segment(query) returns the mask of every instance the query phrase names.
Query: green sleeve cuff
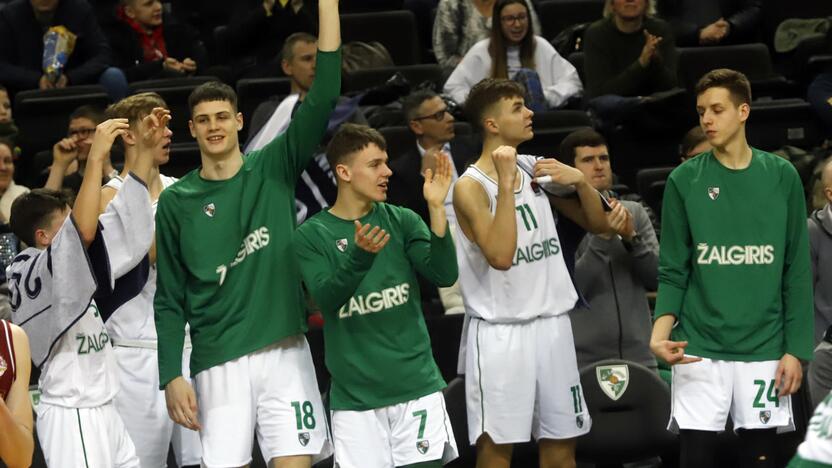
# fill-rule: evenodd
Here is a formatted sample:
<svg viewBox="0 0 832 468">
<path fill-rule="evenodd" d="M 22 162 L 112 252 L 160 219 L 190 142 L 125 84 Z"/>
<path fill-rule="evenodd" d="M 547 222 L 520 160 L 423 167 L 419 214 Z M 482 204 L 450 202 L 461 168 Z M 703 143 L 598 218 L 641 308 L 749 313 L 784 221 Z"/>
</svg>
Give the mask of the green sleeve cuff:
<svg viewBox="0 0 832 468">
<path fill-rule="evenodd" d="M 685 290 L 665 283 L 660 283 L 658 290 L 654 315 L 655 320 L 664 315 L 674 315 L 678 318 L 681 312 Z"/>
</svg>

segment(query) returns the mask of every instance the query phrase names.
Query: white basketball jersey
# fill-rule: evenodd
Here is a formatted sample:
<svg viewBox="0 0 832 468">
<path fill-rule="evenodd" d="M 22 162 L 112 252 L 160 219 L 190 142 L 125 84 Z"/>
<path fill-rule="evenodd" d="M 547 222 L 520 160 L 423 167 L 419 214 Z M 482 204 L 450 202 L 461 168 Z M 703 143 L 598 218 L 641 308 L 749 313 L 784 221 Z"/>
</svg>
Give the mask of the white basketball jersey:
<svg viewBox="0 0 832 468">
<path fill-rule="evenodd" d="M 491 322 L 507 323 L 528 321 L 540 317 L 561 315 L 572 309 L 577 300 L 578 296 L 563 259 L 562 249 L 556 228 L 552 208 L 545 192 L 531 185 L 532 179 L 528 172 L 534 166 L 535 156 L 518 155 L 520 186 L 514 193 L 514 200 L 517 229 L 517 247 L 512 267 L 504 272 L 491 267 L 479 247 L 467 238 L 457 226 L 456 249 L 459 266 L 459 281 L 467 314 Z M 472 165 L 462 175 L 478 182 L 488 195 L 492 216 L 496 210 L 498 183 Z"/>
<path fill-rule="evenodd" d="M 147 281 L 140 293 L 119 307 L 106 322 L 107 328 L 110 334 L 116 342 L 125 340 L 155 342 L 157 338 L 155 327 L 153 301 L 156 289 L 156 281 L 157 269 L 154 262 L 150 267 Z M 124 181 L 119 177 L 115 177 L 105 185 L 119 191 Z M 178 179 L 160 174 L 164 190 L 178 180 Z M 153 200 L 152 205 L 153 214 L 155 218 L 158 200 Z"/>
<path fill-rule="evenodd" d="M 42 367 L 39 382 L 41 393 L 41 402 L 65 407 L 80 408 L 96 407 L 105 404 L 114 398 L 119 389 L 116 358 L 111 340 L 100 317 L 94 302 L 92 302 L 80 319 L 67 330 L 55 344 L 49 357 Z"/>
</svg>

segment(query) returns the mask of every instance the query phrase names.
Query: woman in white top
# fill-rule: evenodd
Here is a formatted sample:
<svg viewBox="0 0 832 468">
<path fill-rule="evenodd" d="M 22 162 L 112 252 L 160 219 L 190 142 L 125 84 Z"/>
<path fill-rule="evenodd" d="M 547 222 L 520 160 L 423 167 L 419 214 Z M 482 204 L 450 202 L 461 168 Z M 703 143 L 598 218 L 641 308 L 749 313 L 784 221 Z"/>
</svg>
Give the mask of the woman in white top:
<svg viewBox="0 0 832 468">
<path fill-rule="evenodd" d="M 549 108 L 556 108 L 565 104 L 569 98 L 580 95 L 583 89 L 579 76 L 574 66 L 558 54 L 554 47 L 541 37 L 534 34 L 534 28 L 530 20 L 530 11 L 525 0 L 497 0 L 494 6 L 493 15 L 495 22 L 499 21 L 499 27 L 492 27 L 491 37 L 478 42 L 470 49 L 445 83 L 444 91 L 459 103 L 463 103 L 472 87 L 484 78 L 513 78 L 519 69 L 527 69 L 535 71 L 539 77 L 544 97 Z"/>
</svg>

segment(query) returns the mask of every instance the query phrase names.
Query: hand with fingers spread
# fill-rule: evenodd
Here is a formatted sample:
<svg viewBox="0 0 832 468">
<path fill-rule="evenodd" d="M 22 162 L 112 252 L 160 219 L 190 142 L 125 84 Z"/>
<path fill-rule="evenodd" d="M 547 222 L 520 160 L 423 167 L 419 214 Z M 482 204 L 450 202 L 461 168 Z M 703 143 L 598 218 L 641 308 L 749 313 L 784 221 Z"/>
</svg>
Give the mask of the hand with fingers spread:
<svg viewBox="0 0 832 468">
<path fill-rule="evenodd" d="M 164 108 L 159 107 L 152 109 L 151 113 L 144 117 L 140 123 L 139 128 L 139 133 L 137 141 L 140 148 L 155 148 L 165 137 L 167 127 L 171 119 L 170 111 Z"/>
<path fill-rule="evenodd" d="M 586 182 L 586 177 L 581 171 L 571 166 L 565 164 L 553 158 L 544 158 L 536 161 L 534 168 L 534 177 L 550 176 L 553 182 L 563 185 L 578 185 Z"/>
<path fill-rule="evenodd" d="M 658 54 L 658 47 L 662 40 L 662 37 L 651 35 L 646 29 L 644 30 L 645 42 L 643 48 L 638 60 L 642 67 L 647 67 Z"/>
<path fill-rule="evenodd" d="M 427 168 L 424 173 L 425 181 L 423 187 L 423 195 L 429 207 L 444 208 L 444 203 L 450 188 L 452 179 L 452 172 L 450 158 L 445 152 L 439 152 L 434 155 L 435 161 L 434 169 Z"/>
<path fill-rule="evenodd" d="M 165 387 L 165 396 L 169 417 L 176 423 L 186 428 L 197 431 L 202 429 L 198 419 L 198 407 L 195 393 L 192 386 L 181 376 L 179 376 L 169 382 Z"/>
<path fill-rule="evenodd" d="M 359 220 L 355 220 L 355 245 L 364 250 L 373 254 L 377 253 L 388 243 L 390 236 L 386 231 L 377 226 L 371 228 L 370 224 L 362 225 Z"/>
<path fill-rule="evenodd" d="M 102 164 L 107 158 L 115 140 L 119 136 L 123 136 L 128 133 L 129 128 L 128 119 L 122 118 L 117 118 L 104 121 L 97 126 L 89 153 L 88 160 L 88 164 L 97 162 Z"/>
<path fill-rule="evenodd" d="M 514 190 L 514 186 L 517 175 L 517 155 L 516 148 L 509 146 L 499 146 L 491 155 L 493 163 L 497 172 L 499 185 L 505 184 Z"/>
<path fill-rule="evenodd" d="M 798 358 L 790 354 L 785 354 L 779 362 L 775 377 L 775 387 L 779 389 L 778 396 L 784 396 L 791 395 L 797 392 L 801 386 L 803 377 L 802 366 Z"/>
<path fill-rule="evenodd" d="M 680 341 L 663 340 L 659 341 L 651 341 L 650 348 L 654 355 L 665 362 L 670 365 L 685 364 L 702 361 L 700 357 L 685 356 L 684 351 L 688 344 L 688 341 Z"/>
<path fill-rule="evenodd" d="M 630 241 L 636 235 L 632 214 L 617 200 L 611 199 L 609 200 L 612 211 L 606 213 L 607 219 L 613 234 L 617 234 L 626 241 Z"/>
</svg>

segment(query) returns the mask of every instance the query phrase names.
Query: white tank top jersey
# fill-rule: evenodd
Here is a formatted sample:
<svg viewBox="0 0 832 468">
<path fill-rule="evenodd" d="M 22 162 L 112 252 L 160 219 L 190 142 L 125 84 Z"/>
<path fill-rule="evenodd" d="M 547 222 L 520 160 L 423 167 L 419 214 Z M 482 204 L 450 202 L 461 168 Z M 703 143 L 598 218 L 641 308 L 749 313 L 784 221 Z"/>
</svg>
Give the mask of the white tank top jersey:
<svg viewBox="0 0 832 468">
<path fill-rule="evenodd" d="M 491 322 L 511 323 L 528 321 L 540 317 L 556 316 L 566 313 L 574 307 L 578 296 L 565 263 L 552 209 L 546 193 L 537 186 L 532 187 L 532 169 L 537 158 L 529 155 L 518 155 L 520 187 L 514 194 L 515 211 L 517 226 L 517 247 L 512 267 L 505 272 L 491 267 L 479 247 L 465 236 L 457 226 L 456 249 L 459 265 L 459 280 L 467 315 Z M 492 216 L 496 209 L 497 183 L 472 164 L 462 175 L 478 182 L 488 195 Z"/>
<path fill-rule="evenodd" d="M 150 348 L 157 340 L 154 317 L 153 301 L 156 289 L 156 278 L 157 270 L 154 262 L 150 267 L 146 283 L 140 293 L 123 304 L 110 317 L 106 323 L 107 329 L 116 343 L 128 341 L 135 342 L 146 342 Z M 105 185 L 119 191 L 124 181 L 121 177 L 115 177 Z M 176 178 L 160 175 L 162 182 L 163 189 L 167 188 L 178 180 Z M 157 211 L 158 199 L 152 202 L 152 207 L 154 218 Z"/>
<path fill-rule="evenodd" d="M 88 408 L 101 406 L 112 400 L 118 391 L 117 364 L 113 346 L 94 302 L 92 302 L 82 317 L 66 331 L 56 343 L 49 357 L 42 366 L 39 384 L 41 391 L 41 402 L 64 407 L 79 408 Z"/>
</svg>

